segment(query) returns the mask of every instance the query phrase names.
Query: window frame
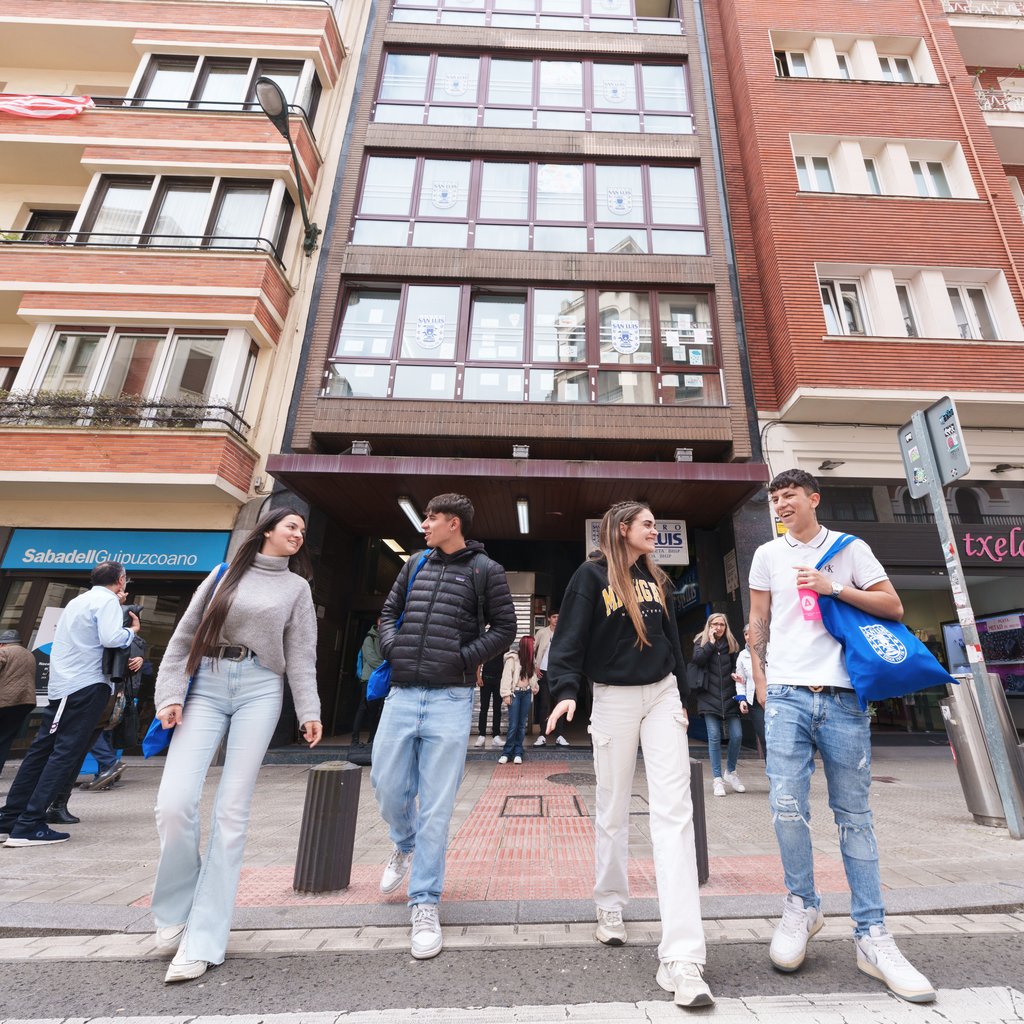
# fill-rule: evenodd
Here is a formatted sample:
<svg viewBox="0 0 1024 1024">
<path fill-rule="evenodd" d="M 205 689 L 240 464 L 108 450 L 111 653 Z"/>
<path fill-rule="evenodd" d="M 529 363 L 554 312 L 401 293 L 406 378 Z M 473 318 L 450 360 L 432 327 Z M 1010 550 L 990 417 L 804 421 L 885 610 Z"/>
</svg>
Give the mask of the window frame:
<svg viewBox="0 0 1024 1024">
<path fill-rule="evenodd" d="M 914 290 L 911 282 L 904 280 L 894 280 L 894 287 L 900 309 L 904 327 L 907 338 L 921 338 L 920 321 L 916 308 L 914 298 Z M 905 296 L 905 310 L 903 299 L 900 294 L 901 289 Z"/>
<path fill-rule="evenodd" d="M 835 180 L 829 155 L 813 154 L 800 154 L 795 156 L 799 191 L 827 194 L 836 194 Z M 829 188 L 814 187 L 805 187 L 804 182 L 811 186 L 820 184 L 819 174 L 820 170 L 816 165 L 815 161 L 824 161 L 825 165 L 824 169 L 828 176 Z M 804 172 L 801 177 L 801 168 Z"/>
<path fill-rule="evenodd" d="M 882 80 L 894 84 L 917 84 L 919 80 L 917 69 L 911 56 L 904 54 L 886 54 L 878 53 L 877 55 L 882 74 Z M 898 66 L 900 62 L 905 63 L 910 77 L 906 78 L 900 74 Z"/>
<path fill-rule="evenodd" d="M 778 49 L 773 51 L 777 78 L 796 78 L 805 79 L 814 77 L 811 73 L 811 64 L 809 52 L 800 50 Z M 797 72 L 795 58 L 800 58 L 803 64 L 802 71 Z"/>
<path fill-rule="evenodd" d="M 966 326 L 972 331 L 970 335 L 964 335 L 961 326 L 960 336 L 963 340 L 984 341 L 1000 341 L 1000 326 L 994 314 L 987 287 L 984 283 L 951 281 L 947 279 L 945 283 L 948 298 L 951 292 L 956 291 L 967 318 Z M 979 292 L 990 324 L 992 328 L 993 338 L 986 337 L 983 326 L 977 312 L 974 300 L 970 294 L 973 290 Z"/>
<path fill-rule="evenodd" d="M 913 157 L 908 160 L 915 183 L 916 193 L 919 198 L 931 198 L 944 199 L 955 198 L 950 183 L 950 177 L 944 160 L 934 160 Z M 935 167 L 941 172 L 941 187 L 937 183 Z M 922 184 L 925 190 L 922 193 Z"/>
<path fill-rule="evenodd" d="M 822 303 L 824 317 L 825 292 L 829 292 L 829 304 L 838 328 L 837 332 L 828 331 L 828 321 L 826 316 L 826 335 L 833 336 L 866 337 L 871 335 L 871 327 L 861 281 L 855 278 L 832 278 L 819 278 L 819 290 Z M 856 303 L 855 312 L 860 321 L 862 330 L 852 330 L 848 328 L 844 311 L 844 299 L 846 295 L 846 289 L 853 288 L 853 297 Z"/>
</svg>

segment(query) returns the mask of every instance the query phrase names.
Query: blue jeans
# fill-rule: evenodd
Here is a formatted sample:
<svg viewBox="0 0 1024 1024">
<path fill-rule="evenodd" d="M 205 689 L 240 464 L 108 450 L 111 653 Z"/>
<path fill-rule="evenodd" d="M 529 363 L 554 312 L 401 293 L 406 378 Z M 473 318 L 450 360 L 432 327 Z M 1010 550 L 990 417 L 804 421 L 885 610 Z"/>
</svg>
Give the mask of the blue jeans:
<svg viewBox="0 0 1024 1024">
<path fill-rule="evenodd" d="M 709 759 L 713 778 L 721 778 L 721 726 L 722 720 L 721 716 L 704 713 L 702 717 L 707 730 Z M 742 741 L 742 723 L 739 715 L 730 715 L 725 718 L 728 730 L 727 763 L 727 773 L 735 772 Z"/>
<path fill-rule="evenodd" d="M 532 693 L 530 688 L 513 690 L 512 702 L 508 710 L 507 734 L 503 751 L 503 755 L 508 757 L 523 756 L 523 747 L 526 727 L 532 700 Z"/>
<path fill-rule="evenodd" d="M 812 693 L 807 687 L 772 685 L 768 687 L 765 713 L 767 768 L 770 787 L 769 798 L 788 891 L 803 900 L 804 907 L 820 907 L 820 897 L 814 887 L 809 797 L 810 779 L 815 769 L 814 754 L 820 753 L 826 777 L 829 803 L 839 830 L 840 848 L 851 896 L 851 912 L 857 937 L 866 934 L 872 925 L 882 925 L 884 919 L 877 846 L 868 802 L 871 777 L 870 715 L 861 709 L 854 691 Z"/>
<path fill-rule="evenodd" d="M 283 696 L 283 678 L 253 659 L 236 662 L 203 658 L 169 747 L 157 799 L 156 814 L 161 850 L 152 899 L 152 912 L 158 928 L 187 923 L 182 943 L 185 959 L 220 964 L 224 959 L 243 858 L 251 803 L 261 764 L 279 718 Z M 215 799 L 206 858 L 201 861 L 199 806 L 207 771 L 226 732 L 227 738 L 225 758 Z"/>
<path fill-rule="evenodd" d="M 117 762 L 117 754 L 112 742 L 112 730 L 103 730 L 91 747 L 91 752 L 96 761 L 100 773 L 114 766 Z"/>
<path fill-rule="evenodd" d="M 373 745 L 371 780 L 382 817 L 388 825 L 391 840 L 401 852 L 416 850 L 409 877 L 409 905 L 439 903 L 443 887 L 448 830 L 459 785 L 463 776 L 473 711 L 473 688 L 468 686 L 445 688 L 413 686 L 393 686 L 388 694 Z"/>
</svg>

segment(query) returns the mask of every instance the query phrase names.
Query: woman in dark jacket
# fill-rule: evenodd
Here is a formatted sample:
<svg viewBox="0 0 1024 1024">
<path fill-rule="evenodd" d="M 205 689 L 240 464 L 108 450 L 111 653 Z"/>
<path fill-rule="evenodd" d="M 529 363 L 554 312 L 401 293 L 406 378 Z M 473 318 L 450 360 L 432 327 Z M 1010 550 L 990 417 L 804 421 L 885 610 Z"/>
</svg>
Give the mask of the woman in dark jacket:
<svg viewBox="0 0 1024 1024">
<path fill-rule="evenodd" d="M 716 612 L 708 618 L 704 630 L 694 638 L 693 662 L 704 670 L 705 682 L 698 699 L 698 712 L 703 718 L 707 729 L 709 758 L 712 770 L 714 797 L 726 796 L 725 784 L 726 780 L 735 792 L 744 792 L 745 788 L 736 774 L 736 765 L 742 739 L 741 707 L 739 703 L 733 678 L 739 646 L 730 630 L 725 615 Z M 723 777 L 721 768 L 721 727 L 723 719 L 728 725 L 727 771 Z"/>
</svg>

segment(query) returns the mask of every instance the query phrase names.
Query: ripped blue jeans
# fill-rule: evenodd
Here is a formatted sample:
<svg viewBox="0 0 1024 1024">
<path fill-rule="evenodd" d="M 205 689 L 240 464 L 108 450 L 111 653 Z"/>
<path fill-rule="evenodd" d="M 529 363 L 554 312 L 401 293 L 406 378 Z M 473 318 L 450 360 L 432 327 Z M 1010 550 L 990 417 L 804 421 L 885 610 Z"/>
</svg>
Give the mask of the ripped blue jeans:
<svg viewBox="0 0 1024 1024">
<path fill-rule="evenodd" d="M 805 907 L 818 907 L 821 899 L 814 886 L 809 793 L 811 776 L 815 769 L 815 751 L 821 754 L 827 785 L 829 804 L 839 829 L 840 848 L 851 897 L 851 912 L 857 937 L 868 933 L 869 928 L 884 921 L 877 845 L 869 805 L 871 774 L 870 716 L 860 708 L 854 691 L 812 693 L 807 686 L 769 685 L 765 715 L 767 773 L 770 784 L 769 800 L 784 870 L 785 884 L 790 893 L 802 899 Z"/>
</svg>

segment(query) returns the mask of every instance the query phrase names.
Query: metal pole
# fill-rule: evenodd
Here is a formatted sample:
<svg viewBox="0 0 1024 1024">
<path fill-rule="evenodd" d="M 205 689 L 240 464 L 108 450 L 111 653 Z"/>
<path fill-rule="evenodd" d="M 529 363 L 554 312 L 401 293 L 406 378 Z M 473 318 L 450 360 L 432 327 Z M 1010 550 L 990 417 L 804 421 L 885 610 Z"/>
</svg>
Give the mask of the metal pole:
<svg viewBox="0 0 1024 1024">
<path fill-rule="evenodd" d="M 990 688 L 976 624 L 949 515 L 924 412 L 919 410 L 912 415 L 914 438 L 920 450 L 923 469 L 926 475 L 935 522 L 942 547 L 955 606 L 962 630 L 994 776 L 1011 838 L 1024 840 L 1024 810 L 1018 798 L 1010 761 L 1010 753 L 1007 749 L 1000 729 L 995 697 Z"/>
</svg>

